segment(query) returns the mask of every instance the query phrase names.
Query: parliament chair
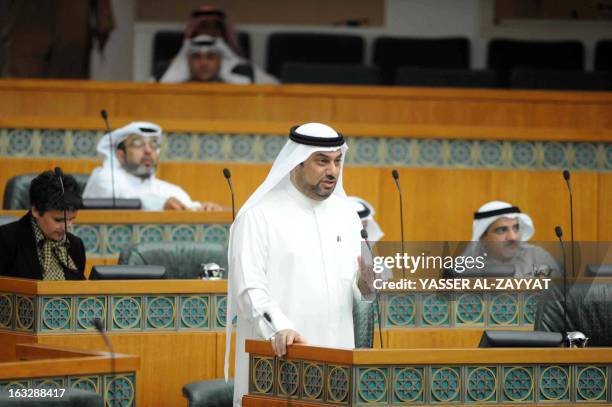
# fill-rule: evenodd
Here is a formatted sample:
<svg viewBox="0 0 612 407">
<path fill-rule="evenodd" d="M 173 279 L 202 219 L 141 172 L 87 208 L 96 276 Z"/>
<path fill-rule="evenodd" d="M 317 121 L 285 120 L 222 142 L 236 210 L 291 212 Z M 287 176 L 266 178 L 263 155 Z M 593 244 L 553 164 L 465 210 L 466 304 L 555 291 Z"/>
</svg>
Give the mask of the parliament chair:
<svg viewBox="0 0 612 407">
<path fill-rule="evenodd" d="M 5 187 L 3 201 L 3 209 L 7 210 L 24 209 L 30 209 L 30 205 L 29 190 L 31 181 L 39 175 L 35 173 L 28 173 L 15 176 L 9 179 Z M 74 174 L 68 174 L 74 176 L 78 185 L 79 191 L 82 194 L 89 178 L 89 174 L 73 173 Z"/>
<path fill-rule="evenodd" d="M 0 215 L 0 226 L 4 225 L 5 224 L 11 223 L 19 219 L 17 216 L 9 215 Z"/>
<path fill-rule="evenodd" d="M 398 67 L 407 66 L 423 68 L 468 69 L 470 65 L 470 47 L 469 40 L 463 37 L 451 38 L 409 38 L 387 37 L 377 37 L 374 43 L 373 64 L 380 67 L 384 83 L 393 84 Z"/>
<path fill-rule="evenodd" d="M 163 76 L 173 58 L 174 58 L 181 48 L 184 40 L 184 31 L 171 31 L 163 30 L 155 33 L 153 40 L 153 52 L 151 72 L 155 79 L 158 80 Z M 250 37 L 248 33 L 244 32 L 238 32 L 238 41 L 246 59 L 250 59 Z"/>
<path fill-rule="evenodd" d="M 510 88 L 521 89 L 538 89 L 561 90 L 603 91 L 608 91 L 612 90 L 612 72 L 594 72 L 554 70 L 524 69 L 514 69 L 510 76 Z"/>
<path fill-rule="evenodd" d="M 227 249 L 223 244 L 215 242 L 152 242 L 150 243 L 142 243 L 130 246 L 121 253 L 118 262 L 119 264 L 134 265 L 158 265 L 166 267 L 166 279 L 196 279 L 202 268 L 202 264 L 209 263 L 216 263 L 227 271 Z"/>
<path fill-rule="evenodd" d="M 194 382 L 187 384 L 183 387 L 183 396 L 188 399 L 188 407 L 231 407 L 233 400 L 233 381 L 226 383 L 224 379 L 214 379 Z M 371 348 L 373 343 L 373 335 L 375 308 L 375 303 L 354 300 L 353 305 L 353 315 L 355 342 L 355 348 Z"/>
<path fill-rule="evenodd" d="M 364 57 L 364 41 L 362 36 L 342 34 L 316 33 L 295 33 L 280 32 L 269 35 L 267 43 L 267 72 L 279 78 L 283 64 L 293 62 L 331 64 L 344 64 L 349 65 L 362 64 Z"/>
<path fill-rule="evenodd" d="M 584 67 L 584 48 L 582 43 L 578 41 L 527 41 L 503 39 L 494 39 L 489 42 L 487 49 L 487 68 L 498 72 L 504 83 L 508 82 L 511 71 L 518 68 L 583 71 Z"/>
<path fill-rule="evenodd" d="M 281 69 L 280 79 L 282 83 L 322 84 L 359 85 L 382 85 L 382 80 L 378 68 L 362 65 L 313 64 L 309 63 L 285 63 Z"/>
<path fill-rule="evenodd" d="M 420 68 L 408 66 L 398 68 L 396 74 L 395 81 L 395 85 L 401 86 L 442 87 L 473 88 L 494 88 L 498 86 L 497 75 L 495 71 L 487 70 L 449 69 L 435 68 Z"/>
<path fill-rule="evenodd" d="M 557 282 L 542 293 L 538 300 L 538 305 L 535 319 L 534 330 L 539 331 L 562 332 L 566 329 L 568 331 L 580 331 L 589 338 L 587 346 L 612 346 L 612 284 L 608 282 L 600 282 L 596 279 L 568 283 L 567 290 L 567 307 L 565 312 L 563 282 Z M 564 317 L 566 311 L 568 323 L 564 324 Z"/>
<path fill-rule="evenodd" d="M 594 67 L 595 71 L 612 71 L 612 39 L 606 39 L 597 41 L 595 49 L 595 60 Z"/>
</svg>

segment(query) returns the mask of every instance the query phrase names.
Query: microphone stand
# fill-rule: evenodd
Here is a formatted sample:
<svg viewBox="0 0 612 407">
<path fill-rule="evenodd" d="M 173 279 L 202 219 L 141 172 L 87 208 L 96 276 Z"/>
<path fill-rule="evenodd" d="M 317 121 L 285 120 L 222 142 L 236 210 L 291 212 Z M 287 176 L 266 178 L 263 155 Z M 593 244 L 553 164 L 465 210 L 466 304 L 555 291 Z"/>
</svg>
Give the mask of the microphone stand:
<svg viewBox="0 0 612 407">
<path fill-rule="evenodd" d="M 375 289 L 375 304 L 377 316 L 379 333 L 380 346 L 383 350 L 382 326 L 381 319 L 381 315 L 379 295 L 379 291 Z M 368 240 L 368 235 L 366 229 L 361 229 L 361 236 L 364 240 L 367 246 L 371 256 L 374 257 L 372 249 L 370 244 Z M 372 322 L 372 332 L 374 329 L 374 325 Z M 372 342 L 372 348 L 375 346 Z M 374 333 L 372 333 L 372 337 L 374 337 Z"/>
<path fill-rule="evenodd" d="M 111 179 L 112 197 L 113 209 L 116 209 L 115 187 L 114 176 L 114 155 L 112 138 L 112 134 L 109 123 L 107 111 L 103 108 L 100 113 L 103 120 L 105 124 L 106 130 L 109 136 L 109 147 L 110 165 Z"/>
</svg>

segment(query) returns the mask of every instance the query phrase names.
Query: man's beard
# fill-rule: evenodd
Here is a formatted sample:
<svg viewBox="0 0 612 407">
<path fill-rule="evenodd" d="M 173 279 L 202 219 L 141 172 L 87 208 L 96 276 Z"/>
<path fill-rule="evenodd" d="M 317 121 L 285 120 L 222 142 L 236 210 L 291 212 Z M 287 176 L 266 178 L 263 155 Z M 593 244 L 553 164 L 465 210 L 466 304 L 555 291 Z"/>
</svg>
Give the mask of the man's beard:
<svg viewBox="0 0 612 407">
<path fill-rule="evenodd" d="M 140 178 L 145 179 L 149 178 L 155 174 L 156 170 L 156 164 L 148 166 L 144 164 L 137 164 L 128 162 L 124 167 L 127 172 L 131 174 Z"/>
</svg>

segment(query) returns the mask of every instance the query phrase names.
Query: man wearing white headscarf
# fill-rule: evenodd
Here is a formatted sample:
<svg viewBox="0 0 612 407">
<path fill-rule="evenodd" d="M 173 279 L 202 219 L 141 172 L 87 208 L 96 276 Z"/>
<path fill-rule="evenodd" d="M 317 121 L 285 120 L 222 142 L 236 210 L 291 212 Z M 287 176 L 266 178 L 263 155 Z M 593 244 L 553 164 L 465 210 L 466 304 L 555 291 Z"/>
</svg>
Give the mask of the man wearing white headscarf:
<svg viewBox="0 0 612 407">
<path fill-rule="evenodd" d="M 361 220 L 363 226 L 367 232 L 367 236 L 369 241 L 374 244 L 380 240 L 384 235 L 383 231 L 373 217 L 376 213 L 372 205 L 368 202 L 361 198 L 354 196 L 348 198 L 355 203 L 355 208 Z"/>
<path fill-rule="evenodd" d="M 125 126 L 103 136 L 97 147 L 97 151 L 106 157 L 102 167 L 95 168 L 89 179 L 83 194 L 84 198 L 137 198 L 141 200 L 143 210 L 178 210 L 182 209 L 205 210 L 221 210 L 217 204 L 192 201 L 188 194 L 180 187 L 155 177 L 161 143 L 163 135 L 162 130 L 158 125 L 147 122 L 133 122 Z"/>
<path fill-rule="evenodd" d="M 205 82 L 220 82 L 234 84 L 269 83 L 277 83 L 276 79 L 246 61 L 234 53 L 227 45 L 221 37 L 215 37 L 207 35 L 199 35 L 190 39 L 185 39 L 182 47 L 160 80 L 161 83 Z"/>
<path fill-rule="evenodd" d="M 515 277 L 523 278 L 558 275 L 560 269 L 557 263 L 551 255 L 540 247 L 526 243 L 534 235 L 534 226 L 531 218 L 526 214 L 522 213 L 518 207 L 502 201 L 492 201 L 483 205 L 474 214 L 472 243 L 464 255 L 475 256 L 486 254 L 485 267 L 509 265 L 513 266 L 515 271 Z"/>
<path fill-rule="evenodd" d="M 317 123 L 309 123 L 291 129 L 290 137 L 276 159 L 265 181 L 251 196 L 240 210 L 230 231 L 229 256 L 228 323 L 226 349 L 226 378 L 229 364 L 229 341 L 231 337 L 231 321 L 237 315 L 234 405 L 240 407 L 242 396 L 248 392 L 248 355 L 245 351 L 245 339 L 269 339 L 276 355 L 280 356 L 286 353 L 286 347 L 297 341 L 317 346 L 354 348 L 354 337 L 352 311 L 353 299 L 372 295 L 373 272 L 360 259 L 362 225 L 343 189 L 342 168 L 347 147 L 343 137 L 330 127 Z"/>
</svg>

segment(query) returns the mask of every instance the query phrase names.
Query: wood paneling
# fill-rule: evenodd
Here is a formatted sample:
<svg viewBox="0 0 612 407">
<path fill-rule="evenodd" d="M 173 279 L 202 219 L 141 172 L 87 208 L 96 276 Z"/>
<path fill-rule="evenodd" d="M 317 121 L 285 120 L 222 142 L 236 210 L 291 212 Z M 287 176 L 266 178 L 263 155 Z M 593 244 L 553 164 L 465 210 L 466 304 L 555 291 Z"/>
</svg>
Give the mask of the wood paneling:
<svg viewBox="0 0 612 407">
<path fill-rule="evenodd" d="M 569 237 L 569 207 L 567 190 L 560 171 L 422 168 L 399 168 L 403 197 L 405 240 L 470 240 L 473 214 L 484 203 L 493 200 L 504 200 L 517 205 L 532 217 L 536 231 L 534 240 L 555 241 L 554 227 L 560 224 Z M 91 212 L 81 211 L 76 222 L 101 222 L 169 223 L 225 223 L 230 222 L 231 196 L 222 171 L 225 166 L 231 170 L 236 199 L 237 210 L 264 180 L 270 168 L 270 164 L 167 162 L 160 165 L 159 177 L 182 187 L 196 200 L 219 202 L 228 211 L 219 213 L 167 212 L 113 213 L 109 211 Z M 609 213 L 612 200 L 612 174 L 577 171 L 572 173 L 576 240 L 612 240 L 612 217 Z M 398 193 L 389 168 L 346 166 L 344 177 L 346 194 L 359 196 L 369 201 L 377 212 L 376 218 L 385 233 L 385 240 L 400 240 L 399 207 Z M 57 163 L 47 160 L 25 159 L 7 159 L 0 162 L 0 183 L 14 175 L 25 172 L 35 172 L 54 167 Z M 66 172 L 84 172 L 84 168 L 95 167 L 95 161 L 67 160 L 61 163 Z"/>
<path fill-rule="evenodd" d="M 146 83 L 97 82 L 84 81 L 1 80 L 0 85 L 0 113 L 3 117 L 26 116 L 89 117 L 98 121 L 100 109 L 107 108 L 113 126 L 119 125 L 117 118 L 161 121 L 166 119 L 205 121 L 215 120 L 295 123 L 310 120 L 339 124 L 343 123 L 385 125 L 433 125 L 476 126 L 552 129 L 582 129 L 588 132 L 605 130 L 608 138 L 612 129 L 612 92 L 574 92 L 414 88 L 360 86 L 267 85 L 237 86 L 222 84 L 193 84 L 165 85 Z"/>
</svg>

